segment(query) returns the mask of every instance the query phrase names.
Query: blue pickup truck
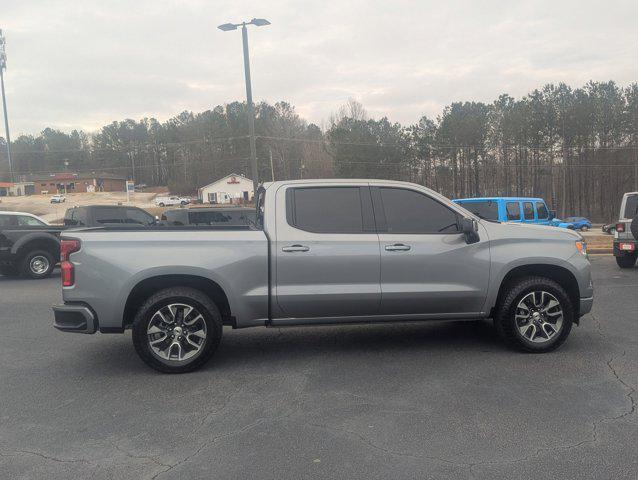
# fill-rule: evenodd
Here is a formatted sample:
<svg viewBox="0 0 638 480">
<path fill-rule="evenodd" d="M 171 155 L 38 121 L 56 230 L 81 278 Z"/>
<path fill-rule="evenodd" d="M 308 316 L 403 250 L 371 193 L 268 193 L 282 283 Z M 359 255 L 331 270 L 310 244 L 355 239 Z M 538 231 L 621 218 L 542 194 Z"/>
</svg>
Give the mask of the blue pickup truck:
<svg viewBox="0 0 638 480">
<path fill-rule="evenodd" d="M 574 224 L 555 219 L 555 212 L 549 210 L 545 202 L 542 198 L 521 197 L 484 197 L 480 198 L 470 198 L 454 199 L 453 201 L 471 212 L 484 219 L 505 222 L 516 222 L 555 226 L 563 228 L 574 229 Z"/>
</svg>

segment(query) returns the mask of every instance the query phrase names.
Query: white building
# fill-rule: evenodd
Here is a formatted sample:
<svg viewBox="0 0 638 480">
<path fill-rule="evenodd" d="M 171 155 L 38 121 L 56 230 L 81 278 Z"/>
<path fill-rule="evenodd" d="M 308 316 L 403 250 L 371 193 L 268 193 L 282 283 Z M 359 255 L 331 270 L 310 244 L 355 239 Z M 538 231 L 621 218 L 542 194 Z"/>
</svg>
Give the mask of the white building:
<svg viewBox="0 0 638 480">
<path fill-rule="evenodd" d="M 235 174 L 231 174 L 220 179 L 210 184 L 198 189 L 198 197 L 204 203 L 218 204 L 241 203 L 252 201 L 254 195 L 253 188 L 253 184 L 252 180 L 247 178 L 242 175 Z"/>
</svg>

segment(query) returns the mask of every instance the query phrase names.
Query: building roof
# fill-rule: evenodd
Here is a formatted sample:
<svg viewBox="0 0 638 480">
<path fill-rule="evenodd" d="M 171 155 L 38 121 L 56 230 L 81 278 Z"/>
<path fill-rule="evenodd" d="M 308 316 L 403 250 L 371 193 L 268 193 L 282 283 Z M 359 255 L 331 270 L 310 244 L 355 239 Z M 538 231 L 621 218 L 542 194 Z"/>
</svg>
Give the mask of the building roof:
<svg viewBox="0 0 638 480">
<path fill-rule="evenodd" d="M 37 174 L 29 174 L 24 177 L 34 181 L 69 181 L 85 179 L 108 179 L 125 181 L 126 177 L 110 173 L 90 172 L 75 173 L 71 172 L 66 172 L 62 173 L 56 173 L 47 175 Z"/>
<path fill-rule="evenodd" d="M 227 175 L 216 180 L 215 181 L 201 187 L 199 187 L 199 190 L 201 190 L 221 182 L 226 179 L 232 178 L 236 178 L 240 179 L 245 180 L 252 183 L 252 180 L 244 176 L 244 175 L 232 173 L 232 174 Z"/>
</svg>

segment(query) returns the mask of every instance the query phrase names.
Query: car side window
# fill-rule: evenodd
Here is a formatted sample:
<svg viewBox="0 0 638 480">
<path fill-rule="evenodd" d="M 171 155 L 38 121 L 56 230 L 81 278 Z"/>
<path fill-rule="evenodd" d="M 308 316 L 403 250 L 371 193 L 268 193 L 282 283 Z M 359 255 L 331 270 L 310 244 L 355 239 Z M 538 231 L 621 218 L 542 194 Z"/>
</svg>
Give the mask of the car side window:
<svg viewBox="0 0 638 480">
<path fill-rule="evenodd" d="M 458 216 L 456 212 L 434 199 L 422 193 L 402 188 L 380 187 L 380 192 L 388 233 L 425 234 L 442 234 L 455 233 L 459 231 Z"/>
<path fill-rule="evenodd" d="M 521 219 L 520 205 L 519 202 L 507 202 L 506 205 L 507 221 L 517 221 Z"/>
<path fill-rule="evenodd" d="M 149 214 L 140 210 L 136 209 L 126 209 L 126 214 L 125 223 L 130 224 L 151 225 L 153 222 L 153 217 Z"/>
<path fill-rule="evenodd" d="M 373 230 L 372 225 L 364 229 L 364 203 L 366 199 L 362 196 L 367 194 L 369 206 L 369 189 L 357 187 L 307 187 L 287 189 L 286 200 L 287 220 L 290 225 L 299 229 L 315 233 L 362 233 Z"/>
<path fill-rule="evenodd" d="M 547 220 L 549 217 L 549 212 L 544 202 L 536 202 L 536 206 L 537 218 L 540 220 Z"/>
<path fill-rule="evenodd" d="M 99 224 L 121 224 L 125 221 L 123 212 L 119 209 L 115 208 L 96 208 L 94 212 L 95 222 Z"/>
<path fill-rule="evenodd" d="M 16 226 L 16 217 L 13 215 L 0 215 L 0 227 L 5 227 Z"/>
<path fill-rule="evenodd" d="M 45 226 L 45 224 L 37 219 L 33 218 L 34 217 L 25 216 L 19 215 L 21 216 L 17 216 L 17 220 L 18 226 Z"/>
<path fill-rule="evenodd" d="M 532 203 L 530 202 L 523 202 L 523 206 L 524 218 L 526 220 L 534 220 L 534 208 Z"/>
</svg>

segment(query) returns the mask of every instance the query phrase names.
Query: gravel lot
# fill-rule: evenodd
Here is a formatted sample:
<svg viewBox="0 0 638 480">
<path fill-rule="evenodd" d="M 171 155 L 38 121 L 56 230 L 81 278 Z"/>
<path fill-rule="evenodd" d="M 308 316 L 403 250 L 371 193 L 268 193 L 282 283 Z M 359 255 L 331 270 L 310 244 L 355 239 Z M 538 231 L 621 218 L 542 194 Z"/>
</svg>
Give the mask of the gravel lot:
<svg viewBox="0 0 638 480">
<path fill-rule="evenodd" d="M 635 413 L 638 379 L 638 270 L 620 271 L 611 256 L 593 258 L 596 293 L 594 308 L 558 353 L 527 356 L 506 350 L 495 337 L 489 323 L 444 323 L 275 329 L 227 330 L 218 354 L 202 371 L 180 376 L 162 375 L 147 368 L 136 357 L 128 334 L 84 336 L 55 332 L 49 305 L 60 300 L 58 277 L 42 281 L 15 280 L 0 277 L 0 396 L 0 468 L 2 478 L 21 479 L 117 478 L 246 479 L 318 478 L 521 479 L 635 479 L 638 474 L 638 417 Z"/>
</svg>

